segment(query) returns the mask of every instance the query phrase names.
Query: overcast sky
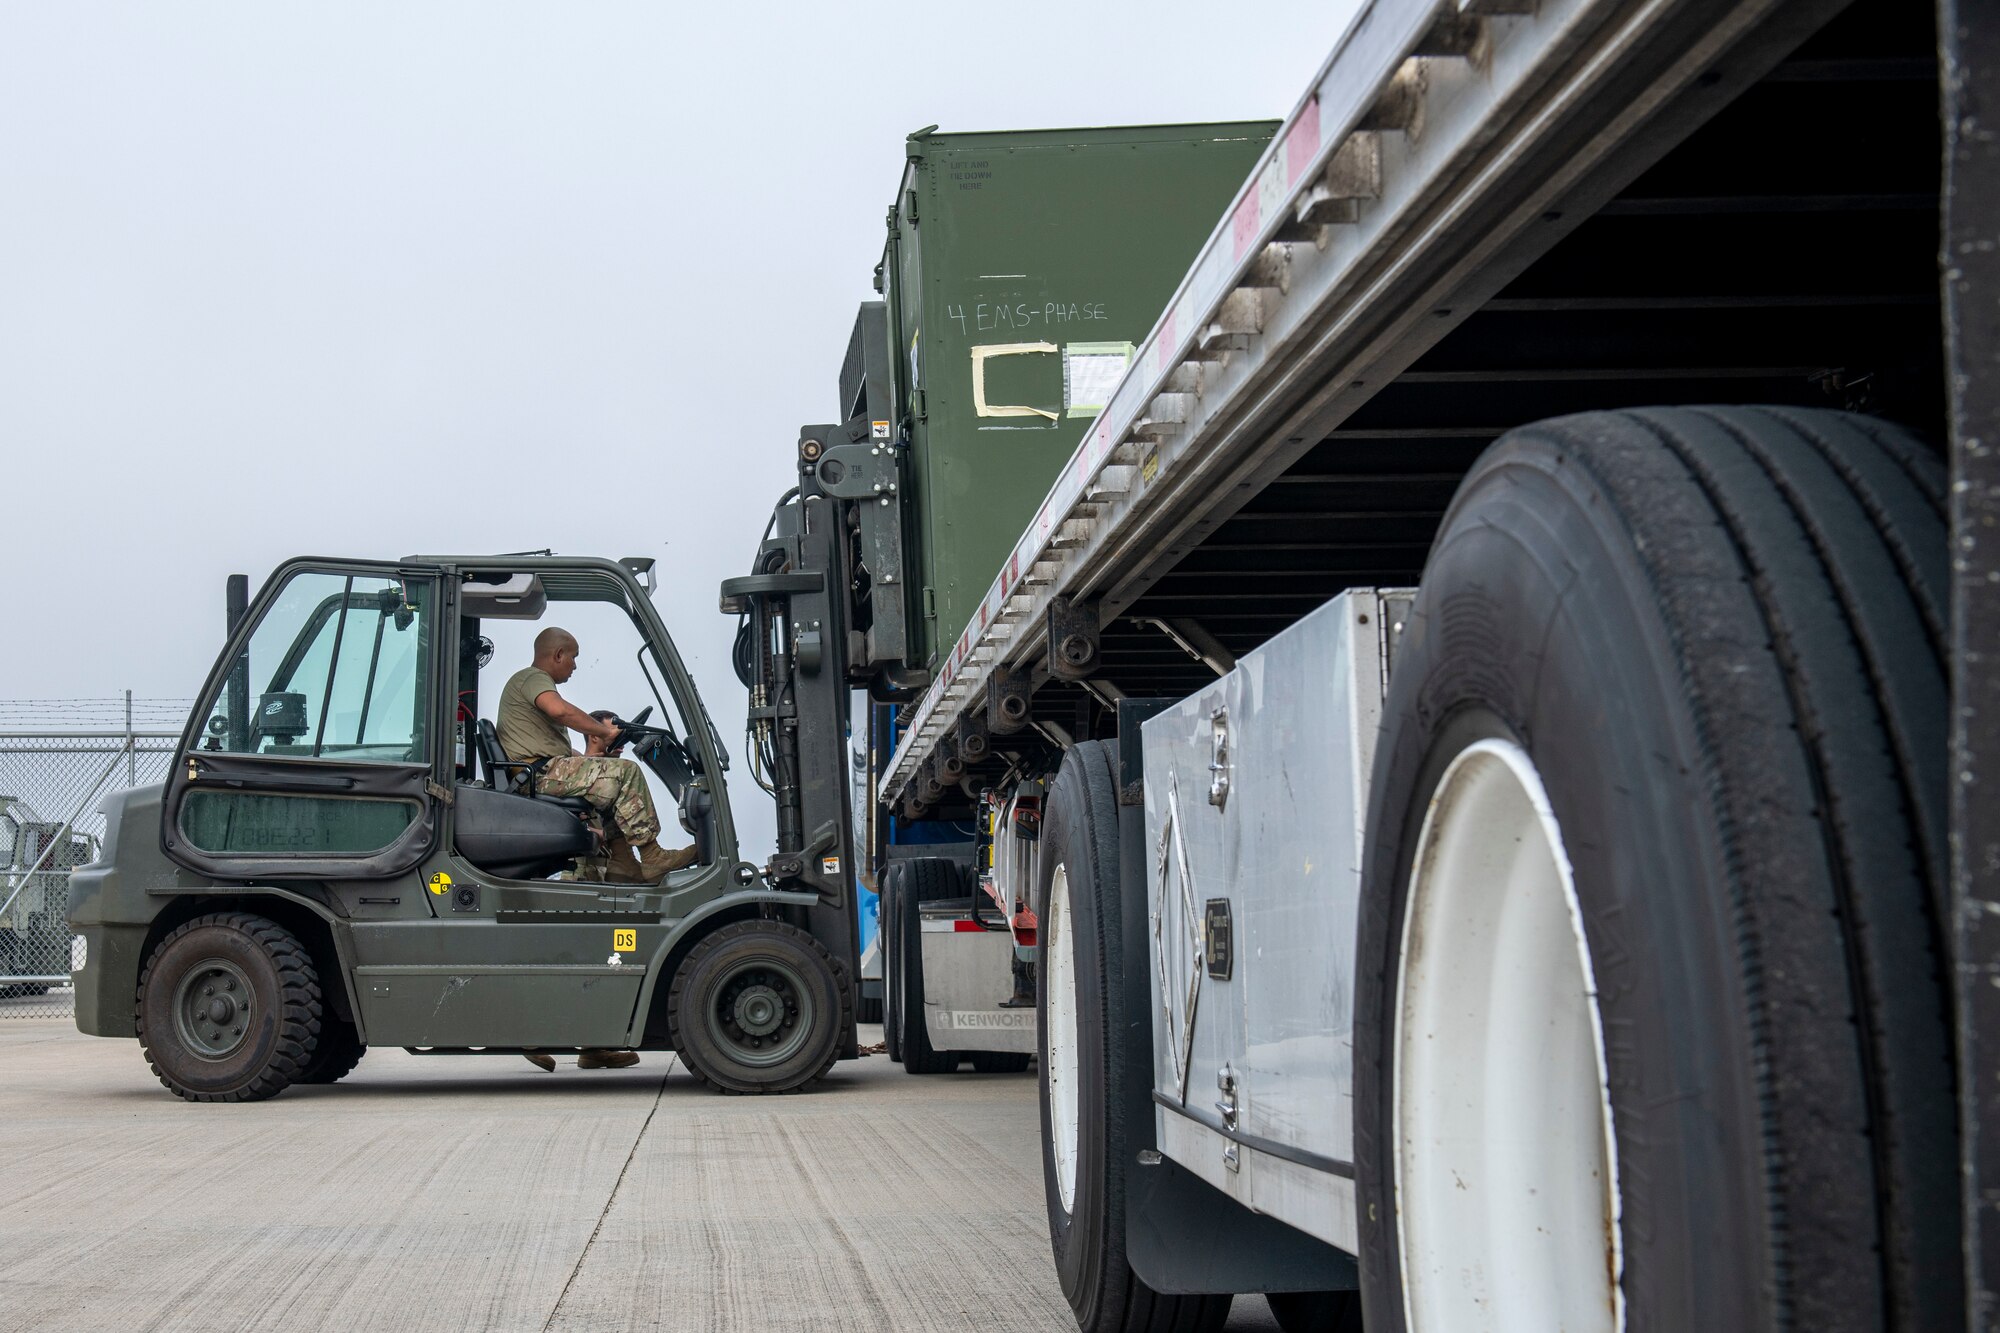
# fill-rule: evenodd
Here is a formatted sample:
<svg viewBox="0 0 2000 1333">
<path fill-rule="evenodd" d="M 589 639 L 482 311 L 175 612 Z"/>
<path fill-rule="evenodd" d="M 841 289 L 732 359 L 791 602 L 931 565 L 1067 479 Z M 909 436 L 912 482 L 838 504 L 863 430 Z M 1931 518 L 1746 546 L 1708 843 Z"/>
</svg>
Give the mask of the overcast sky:
<svg viewBox="0 0 2000 1333">
<path fill-rule="evenodd" d="M 731 748 L 739 753 L 743 695 L 726 664 L 733 624 L 715 611 L 718 580 L 742 571 L 788 471 L 797 425 L 828 417 L 855 304 L 867 298 L 908 131 L 977 130 L 1284 116 L 1326 55 L 1351 4 L 1321 1 L 1256 14 L 1208 3 L 835 5 L 94 3 L 0 0 L 0 517 L 9 567 L 0 698 L 193 696 L 219 647 L 225 574 L 261 579 L 285 556 L 525 549 L 659 558 L 662 608 Z M 578 702 L 632 711 L 622 671 L 595 666 L 587 644 Z M 748 855 L 761 855 L 772 821 L 738 766 L 732 777 Z"/>
</svg>

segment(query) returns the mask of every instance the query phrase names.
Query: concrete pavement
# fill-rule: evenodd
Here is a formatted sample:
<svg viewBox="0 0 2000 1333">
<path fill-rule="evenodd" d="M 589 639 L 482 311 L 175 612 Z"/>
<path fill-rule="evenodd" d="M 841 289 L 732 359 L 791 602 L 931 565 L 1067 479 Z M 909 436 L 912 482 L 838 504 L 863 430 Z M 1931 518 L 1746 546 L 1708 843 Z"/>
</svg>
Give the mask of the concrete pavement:
<svg viewBox="0 0 2000 1333">
<path fill-rule="evenodd" d="M 81 1038 L 66 1021 L 0 1022 L 0 1330 L 630 1330 L 1072 1330 L 1050 1262 L 1044 1222 L 1033 1075 L 911 1077 L 881 1056 L 841 1064 L 816 1092 L 783 1098 L 724 1098 L 710 1093 L 665 1055 L 648 1054 L 635 1070 L 544 1074 L 516 1057 L 421 1057 L 375 1049 L 346 1081 L 247 1106 L 188 1106 L 158 1086 L 133 1042 Z M 1241 1299 L 1230 1329 L 1273 1329 L 1260 1299 Z"/>
</svg>

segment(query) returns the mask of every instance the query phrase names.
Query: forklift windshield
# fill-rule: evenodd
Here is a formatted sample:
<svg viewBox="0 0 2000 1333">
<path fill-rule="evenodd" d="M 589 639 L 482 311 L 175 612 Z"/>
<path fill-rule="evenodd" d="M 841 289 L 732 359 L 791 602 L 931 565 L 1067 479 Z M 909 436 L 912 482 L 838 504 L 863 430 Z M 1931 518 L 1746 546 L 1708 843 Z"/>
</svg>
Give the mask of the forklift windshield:
<svg viewBox="0 0 2000 1333">
<path fill-rule="evenodd" d="M 202 751 L 403 764 L 424 761 L 428 708 L 429 616 L 422 614 L 429 587 L 380 577 L 309 571 L 293 575 L 265 614 L 209 704 Z"/>
</svg>

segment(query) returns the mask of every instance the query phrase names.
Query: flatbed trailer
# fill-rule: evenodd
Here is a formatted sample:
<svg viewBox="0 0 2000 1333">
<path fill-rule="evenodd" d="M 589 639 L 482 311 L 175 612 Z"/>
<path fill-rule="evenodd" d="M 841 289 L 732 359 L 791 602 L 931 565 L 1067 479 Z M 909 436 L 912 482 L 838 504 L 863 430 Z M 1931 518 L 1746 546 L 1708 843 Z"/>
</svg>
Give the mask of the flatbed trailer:
<svg viewBox="0 0 2000 1333">
<path fill-rule="evenodd" d="M 1994 1214 L 1994 811 L 1981 768 L 1992 750 L 1994 428 L 1998 425 L 1995 100 L 2000 18 L 1988 7 L 1824 0 L 1380 0 L 1362 7 L 1236 197 L 919 698 L 902 708 L 878 784 L 885 817 L 921 818 L 1024 772 L 1049 782 L 1032 882 L 1002 886 L 1033 903 L 1051 1245 L 1082 1329 L 1217 1327 L 1233 1293 L 1267 1292 L 1283 1326 L 1392 1328 L 1993 1328 L 2000 1234 Z"/>
</svg>

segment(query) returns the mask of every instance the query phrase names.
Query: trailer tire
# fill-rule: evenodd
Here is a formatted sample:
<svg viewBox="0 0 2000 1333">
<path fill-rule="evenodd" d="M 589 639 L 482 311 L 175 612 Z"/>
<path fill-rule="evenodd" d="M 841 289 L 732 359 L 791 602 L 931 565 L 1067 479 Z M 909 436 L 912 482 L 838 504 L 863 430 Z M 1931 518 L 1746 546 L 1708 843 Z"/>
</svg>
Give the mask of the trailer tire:
<svg viewBox="0 0 2000 1333">
<path fill-rule="evenodd" d="M 322 1026 L 322 998 L 312 958 L 297 936 L 271 920 L 241 911 L 198 916 L 173 929 L 152 949 L 142 970 L 135 993 L 135 1027 L 150 1068 L 170 1092 L 191 1102 L 249 1102 L 273 1097 L 295 1082 L 310 1060 Z"/>
<path fill-rule="evenodd" d="M 1151 1069 L 1128 1068 L 1117 1036 L 1125 1017 L 1112 1012 L 1122 972 L 1118 826 L 1111 745 L 1088 741 L 1069 750 L 1045 806 L 1036 900 L 1043 952 L 1037 979 L 1039 1094 L 1043 1167 L 1051 1243 L 1059 1281 L 1082 1333 L 1205 1333 L 1222 1328 L 1234 1298 L 1229 1294 L 1168 1295 L 1156 1292 L 1139 1279 L 1127 1262 L 1125 1172 L 1131 1163 L 1122 1112 L 1127 1079 L 1151 1079 Z"/>
<path fill-rule="evenodd" d="M 1355 1170 L 1366 1321 L 1370 1332 L 1478 1326 L 1943 1330 L 1964 1325 L 1948 965 L 1944 950 L 1947 579 L 1941 469 L 1922 446 L 1883 422 L 1821 410 L 1722 407 L 1604 411 L 1510 431 L 1473 467 L 1444 518 L 1394 662 L 1374 769 L 1357 943 Z"/>
<path fill-rule="evenodd" d="M 850 1028 L 850 985 L 826 948 L 805 930 L 774 920 L 748 920 L 720 926 L 694 946 L 681 961 L 669 985 L 668 1020 L 674 1048 L 689 1071 L 716 1090 L 733 1095 L 792 1094 L 820 1079 L 832 1065 Z"/>
<path fill-rule="evenodd" d="M 958 865 L 947 858 L 926 857 L 903 861 L 895 924 L 898 943 L 895 965 L 898 981 L 899 1058 L 908 1074 L 923 1075 L 954 1072 L 965 1056 L 954 1050 L 937 1051 L 931 1043 L 925 1016 L 920 916 L 920 905 L 929 901 L 965 896 L 965 885 Z"/>
<path fill-rule="evenodd" d="M 890 862 L 883 876 L 883 887 L 878 910 L 882 970 L 884 1039 L 885 1051 L 890 1060 L 901 1063 L 900 975 L 898 942 L 904 861 Z"/>
</svg>

